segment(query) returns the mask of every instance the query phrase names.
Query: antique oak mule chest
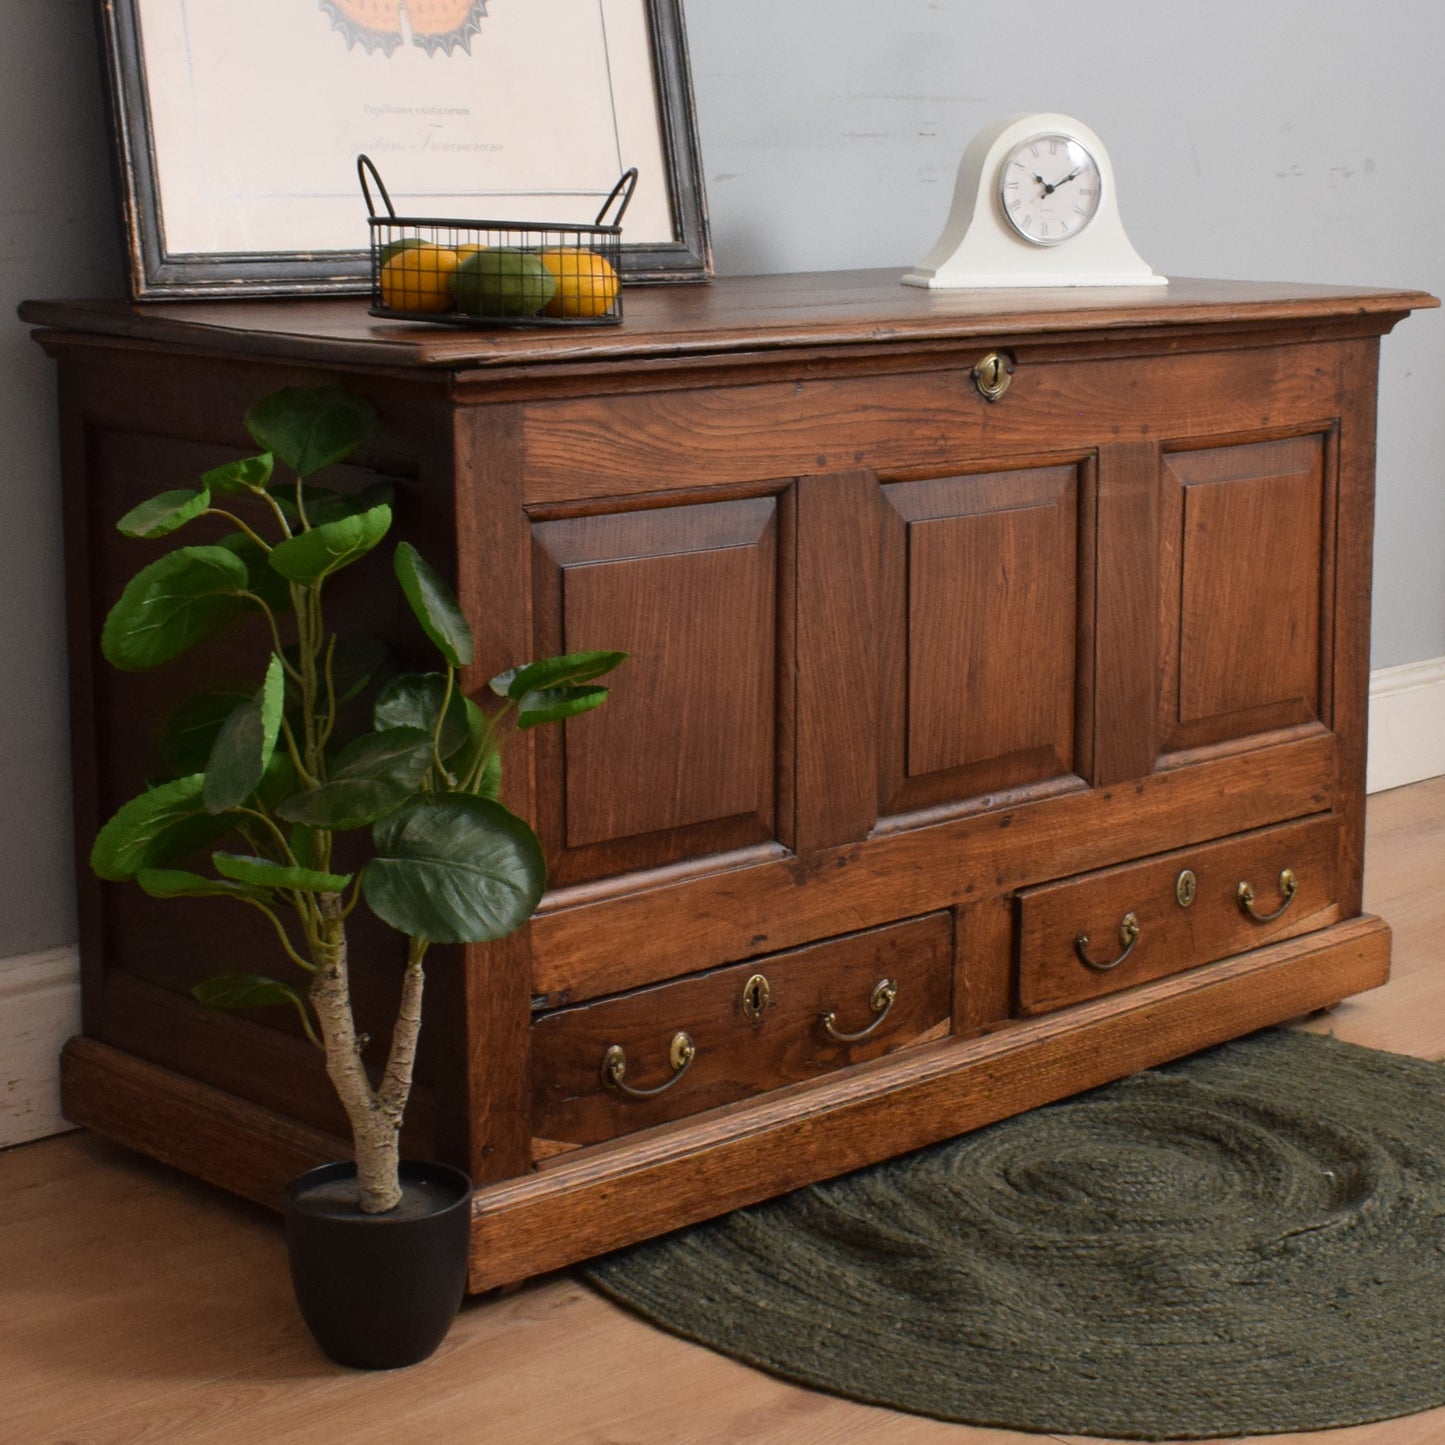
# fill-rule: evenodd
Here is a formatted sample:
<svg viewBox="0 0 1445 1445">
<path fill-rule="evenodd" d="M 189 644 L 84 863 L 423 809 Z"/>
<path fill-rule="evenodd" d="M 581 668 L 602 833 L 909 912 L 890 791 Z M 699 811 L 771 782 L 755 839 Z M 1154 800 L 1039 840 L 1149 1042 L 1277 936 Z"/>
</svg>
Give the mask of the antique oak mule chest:
<svg viewBox="0 0 1445 1445">
<path fill-rule="evenodd" d="M 149 554 L 113 526 L 140 499 L 251 450 L 239 420 L 250 403 L 282 385 L 340 382 L 372 399 L 382 423 L 351 476 L 394 480 L 398 529 L 451 569 L 480 644 L 470 685 L 532 656 L 594 647 L 629 651 L 608 704 L 507 756 L 507 801 L 535 823 L 550 860 L 550 889 L 533 923 L 508 941 L 437 954 L 431 966 L 421 1083 L 405 1148 L 461 1163 L 476 1178 L 472 1288 L 516 1280 L 989 1122 L 1374 987 L 1388 974 L 1388 927 L 1360 910 L 1375 403 L 1379 338 L 1428 295 L 1303 286 L 1175 281 L 1167 289 L 924 293 L 875 272 L 724 280 L 712 286 L 628 291 L 622 327 L 478 333 L 372 321 L 361 302 L 31 303 L 21 311 L 60 366 L 72 629 L 78 845 L 152 773 L 151 725 L 198 681 L 188 661 L 133 678 L 102 667 L 96 643 L 104 612 Z M 216 971 L 274 969 L 267 924 L 210 901 L 164 902 L 91 878 L 81 864 L 84 1031 L 64 1055 L 64 1104 L 74 1121 L 246 1195 L 274 1203 L 286 1178 L 347 1148 L 315 1050 L 279 1016 L 217 1016 L 191 1002 L 189 984 Z M 382 1020 L 398 974 L 394 935 L 355 943 L 373 961 L 362 989 Z M 421 639 L 385 587 L 354 602 L 403 654 Z"/>
</svg>

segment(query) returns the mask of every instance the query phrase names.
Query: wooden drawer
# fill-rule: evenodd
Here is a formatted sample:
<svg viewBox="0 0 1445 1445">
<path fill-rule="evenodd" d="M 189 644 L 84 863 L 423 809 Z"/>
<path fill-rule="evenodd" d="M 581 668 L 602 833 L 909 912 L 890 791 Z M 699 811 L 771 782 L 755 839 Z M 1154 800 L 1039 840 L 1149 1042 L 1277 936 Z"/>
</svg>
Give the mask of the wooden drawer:
<svg viewBox="0 0 1445 1445">
<path fill-rule="evenodd" d="M 540 1142 L 589 1144 L 744 1098 L 947 1034 L 952 995 L 952 918 L 937 912 L 539 1017 L 532 1029 L 535 1134 Z M 890 1006 L 880 988 L 886 980 L 896 986 Z M 614 1081 L 603 1078 L 611 1058 Z"/>
<path fill-rule="evenodd" d="M 1025 890 L 1017 896 L 1018 995 L 1020 1013 L 1038 1014 L 1171 974 L 1336 922 L 1336 879 L 1339 827 L 1331 816 L 1261 830 Z M 1287 899 L 1286 869 L 1293 878 L 1293 894 Z M 1242 885 L 1251 889 L 1252 902 L 1240 897 Z"/>
</svg>

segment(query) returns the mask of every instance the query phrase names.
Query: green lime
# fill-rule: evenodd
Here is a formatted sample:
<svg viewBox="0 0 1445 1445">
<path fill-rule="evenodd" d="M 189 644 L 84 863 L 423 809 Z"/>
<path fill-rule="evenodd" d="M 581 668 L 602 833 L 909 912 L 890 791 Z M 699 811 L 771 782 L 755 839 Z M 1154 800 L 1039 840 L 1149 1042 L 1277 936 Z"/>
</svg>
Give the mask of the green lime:
<svg viewBox="0 0 1445 1445">
<path fill-rule="evenodd" d="M 420 237 L 406 237 L 388 242 L 381 250 L 378 264 L 383 266 L 396 255 L 400 252 L 420 247 L 425 244 Z"/>
<path fill-rule="evenodd" d="M 479 251 L 464 258 L 455 275 L 454 294 L 460 310 L 475 316 L 520 317 L 538 314 L 557 291 L 557 279 L 535 253 L 504 247 Z"/>
</svg>

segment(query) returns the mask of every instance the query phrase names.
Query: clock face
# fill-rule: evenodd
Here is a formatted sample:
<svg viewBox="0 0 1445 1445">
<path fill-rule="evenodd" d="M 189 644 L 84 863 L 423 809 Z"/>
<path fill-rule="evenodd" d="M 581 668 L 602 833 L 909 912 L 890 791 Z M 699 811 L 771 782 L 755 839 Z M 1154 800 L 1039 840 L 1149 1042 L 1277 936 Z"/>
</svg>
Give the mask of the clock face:
<svg viewBox="0 0 1445 1445">
<path fill-rule="evenodd" d="M 999 197 L 1005 217 L 1020 237 L 1035 245 L 1053 247 L 1081 235 L 1093 219 L 1100 203 L 1101 178 L 1096 159 L 1077 139 L 1061 134 L 1042 134 L 1021 142 L 1008 153 L 999 171 Z"/>
</svg>

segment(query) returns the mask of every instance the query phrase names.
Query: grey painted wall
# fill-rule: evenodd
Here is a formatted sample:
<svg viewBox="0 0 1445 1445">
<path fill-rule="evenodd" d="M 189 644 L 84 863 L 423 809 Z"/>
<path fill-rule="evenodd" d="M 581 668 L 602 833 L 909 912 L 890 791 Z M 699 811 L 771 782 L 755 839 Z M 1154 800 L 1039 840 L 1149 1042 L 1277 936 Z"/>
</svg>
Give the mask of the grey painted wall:
<svg viewBox="0 0 1445 1445">
<path fill-rule="evenodd" d="M 118 294 L 123 285 L 94 34 L 88 5 L 40 0 L 2 0 L 7 41 L 0 49 L 0 407 L 0 734 L 0 959 L 47 949 L 74 938 L 62 566 L 53 367 L 13 315 L 20 300 L 37 295 Z"/>
<path fill-rule="evenodd" d="M 722 274 L 912 264 L 931 246 L 944 220 L 960 151 L 980 125 L 1019 110 L 1058 110 L 1078 116 L 1106 139 L 1118 175 L 1125 223 L 1145 259 L 1168 274 L 1411 286 L 1445 293 L 1445 102 L 1437 67 L 1445 51 L 1445 10 L 1430 0 L 1378 0 L 1368 8 L 1337 0 L 1039 0 L 1006 9 L 951 0 L 685 0 L 718 268 Z M 48 948 L 74 937 L 68 850 L 61 584 L 51 366 L 15 321 L 0 324 L 0 531 L 7 553 L 0 575 L 0 959 Z M 115 294 L 123 286 L 99 82 L 87 7 L 77 1 L 5 0 L 10 40 L 0 58 L 0 318 L 27 295 Z M 1445 315 L 1415 316 L 1383 345 L 1374 665 L 1445 656 Z"/>
</svg>

